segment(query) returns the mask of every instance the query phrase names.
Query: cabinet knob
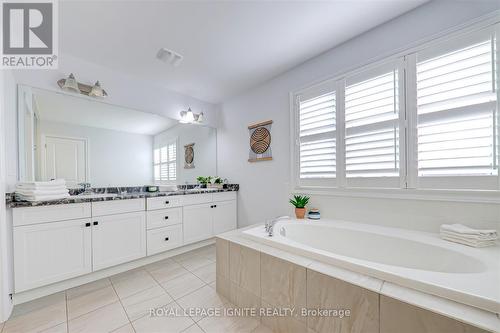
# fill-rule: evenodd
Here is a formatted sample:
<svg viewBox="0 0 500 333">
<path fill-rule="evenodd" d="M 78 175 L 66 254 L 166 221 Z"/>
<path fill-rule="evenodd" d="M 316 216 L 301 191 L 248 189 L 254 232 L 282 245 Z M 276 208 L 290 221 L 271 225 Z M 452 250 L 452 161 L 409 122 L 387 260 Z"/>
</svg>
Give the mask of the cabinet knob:
<svg viewBox="0 0 500 333">
<path fill-rule="evenodd" d="M 212 206 L 215 208 L 218 206 L 216 205 Z"/>
<path fill-rule="evenodd" d="M 94 221 L 93 224 L 94 225 L 98 225 L 98 221 Z"/>
<path fill-rule="evenodd" d="M 89 223 L 88 221 L 86 224 L 85 222 L 85 227 L 90 227 L 91 225 L 90 221 Z"/>
<path fill-rule="evenodd" d="M 169 237 L 165 237 L 165 241 L 168 241 L 169 239 Z"/>
<path fill-rule="evenodd" d="M 169 203 L 168 199 L 166 202 L 165 200 L 165 204 L 169 204 Z"/>
<path fill-rule="evenodd" d="M 169 219 L 169 216 L 165 216 L 164 219 L 167 220 Z"/>
</svg>

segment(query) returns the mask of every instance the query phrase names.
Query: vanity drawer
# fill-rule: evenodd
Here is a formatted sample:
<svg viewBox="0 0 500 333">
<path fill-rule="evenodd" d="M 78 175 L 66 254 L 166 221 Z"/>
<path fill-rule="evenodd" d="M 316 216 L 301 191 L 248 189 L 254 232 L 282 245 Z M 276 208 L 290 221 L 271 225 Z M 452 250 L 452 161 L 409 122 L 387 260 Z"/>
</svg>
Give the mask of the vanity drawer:
<svg viewBox="0 0 500 333">
<path fill-rule="evenodd" d="M 18 226 L 36 224 L 41 223 L 75 219 L 88 218 L 91 216 L 91 203 L 78 203 L 74 204 L 67 204 L 33 207 L 13 208 L 13 226 Z"/>
<path fill-rule="evenodd" d="M 219 201 L 223 201 L 236 200 L 236 192 L 220 192 L 216 193 L 213 193 L 213 201 L 215 202 Z"/>
<path fill-rule="evenodd" d="M 182 224 L 174 225 L 147 231 L 147 255 L 151 255 L 181 246 L 183 237 L 182 228 Z"/>
<path fill-rule="evenodd" d="M 185 196 L 183 200 L 183 204 L 186 205 L 193 205 L 207 203 L 212 202 L 212 193 L 207 193 L 203 194 L 190 194 Z"/>
<path fill-rule="evenodd" d="M 178 207 L 179 208 L 164 209 L 160 210 L 148 211 L 147 214 L 147 229 L 153 229 L 163 227 L 170 225 L 178 224 L 182 223 L 182 208 Z"/>
<path fill-rule="evenodd" d="M 147 210 L 153 210 L 169 208 L 182 206 L 182 197 L 180 196 L 165 196 L 163 197 L 147 198 Z"/>
<path fill-rule="evenodd" d="M 142 197 L 137 199 L 112 200 L 108 201 L 94 202 L 92 204 L 92 216 L 100 216 L 117 214 L 141 211 L 145 211 L 145 201 Z"/>
</svg>

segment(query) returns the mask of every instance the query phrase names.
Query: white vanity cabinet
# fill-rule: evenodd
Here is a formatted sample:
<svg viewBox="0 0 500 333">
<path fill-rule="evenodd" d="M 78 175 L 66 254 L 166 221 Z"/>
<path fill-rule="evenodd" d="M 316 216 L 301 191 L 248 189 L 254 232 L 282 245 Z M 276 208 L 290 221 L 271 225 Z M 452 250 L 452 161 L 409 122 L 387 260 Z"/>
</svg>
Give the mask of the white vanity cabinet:
<svg viewBox="0 0 500 333">
<path fill-rule="evenodd" d="M 236 192 L 223 192 L 118 200 L 100 201 L 89 203 L 61 204 L 33 207 L 13 208 L 14 289 L 15 293 L 26 292 L 33 289 L 130 262 L 196 242 L 210 239 L 217 234 L 236 228 Z"/>
<path fill-rule="evenodd" d="M 210 238 L 220 233 L 236 229 L 237 219 L 236 192 L 224 192 L 222 193 L 204 194 L 203 197 L 193 198 L 191 202 L 195 202 L 206 201 L 206 203 L 191 205 L 185 205 L 183 208 L 184 244 L 192 243 L 201 240 Z"/>
<path fill-rule="evenodd" d="M 231 230 L 236 229 L 237 213 L 236 200 L 226 201 L 214 202 L 214 206 L 212 214 L 213 216 L 213 232 L 214 236 Z"/>
<path fill-rule="evenodd" d="M 213 236 L 212 219 L 213 221 L 212 214 L 212 203 L 207 203 L 203 204 L 193 205 L 183 207 L 184 244 L 192 243 L 198 241 L 209 238 Z"/>
<path fill-rule="evenodd" d="M 144 210 L 138 212 L 109 215 L 92 218 L 92 248 L 93 270 L 98 270 L 141 258 L 146 256 L 146 219 Z"/>
</svg>

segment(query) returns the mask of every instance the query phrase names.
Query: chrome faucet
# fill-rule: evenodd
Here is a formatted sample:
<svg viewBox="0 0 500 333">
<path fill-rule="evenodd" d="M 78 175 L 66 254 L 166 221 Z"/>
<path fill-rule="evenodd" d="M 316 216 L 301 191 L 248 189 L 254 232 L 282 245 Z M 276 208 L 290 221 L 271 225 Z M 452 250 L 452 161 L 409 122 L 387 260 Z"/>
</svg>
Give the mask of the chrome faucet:
<svg viewBox="0 0 500 333">
<path fill-rule="evenodd" d="M 80 186 L 84 189 L 84 194 L 88 194 L 91 193 L 90 187 L 91 189 L 91 184 L 87 182 L 83 182 L 78 184 Z"/>
<path fill-rule="evenodd" d="M 281 220 L 290 219 L 290 217 L 288 216 L 280 216 L 271 220 L 267 220 L 265 224 L 265 229 L 267 234 L 268 232 L 269 237 L 272 237 L 274 233 L 274 226 L 277 222 Z"/>
</svg>

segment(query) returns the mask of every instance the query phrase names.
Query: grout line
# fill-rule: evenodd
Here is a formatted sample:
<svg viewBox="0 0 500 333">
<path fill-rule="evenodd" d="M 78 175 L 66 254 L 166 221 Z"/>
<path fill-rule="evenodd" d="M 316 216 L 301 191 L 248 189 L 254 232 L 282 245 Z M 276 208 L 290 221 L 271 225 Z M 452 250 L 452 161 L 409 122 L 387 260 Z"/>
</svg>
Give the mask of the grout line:
<svg viewBox="0 0 500 333">
<path fill-rule="evenodd" d="M 68 299 L 66 289 L 64 292 L 65 296 L 65 300 L 66 314 L 66 332 L 69 333 L 69 323 L 68 306 Z"/>
<path fill-rule="evenodd" d="M 134 331 L 135 333 L 135 329 L 133 328 L 132 321 L 131 321 L 129 316 L 121 300 L 121 299 L 118 294 L 113 283 L 110 278 L 111 286 L 116 295 L 118 299 L 118 301 L 122 307 L 123 311 L 124 311 L 128 320 L 129 324 L 131 324 Z"/>
</svg>

